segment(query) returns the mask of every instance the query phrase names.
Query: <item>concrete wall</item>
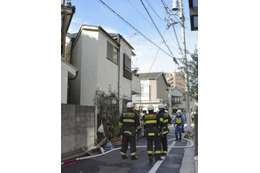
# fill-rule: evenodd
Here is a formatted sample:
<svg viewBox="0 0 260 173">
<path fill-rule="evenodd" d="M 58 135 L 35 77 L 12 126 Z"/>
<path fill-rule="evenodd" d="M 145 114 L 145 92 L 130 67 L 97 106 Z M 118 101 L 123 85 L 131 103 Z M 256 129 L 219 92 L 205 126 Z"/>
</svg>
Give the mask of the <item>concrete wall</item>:
<svg viewBox="0 0 260 173">
<path fill-rule="evenodd" d="M 75 105 L 65 104 L 61 104 L 61 159 L 65 159 L 66 158 L 71 157 L 77 154 L 82 153 L 81 147 L 89 147 L 93 145 L 94 145 L 94 119 L 95 109 L 94 107 L 86 106 Z"/>
</svg>

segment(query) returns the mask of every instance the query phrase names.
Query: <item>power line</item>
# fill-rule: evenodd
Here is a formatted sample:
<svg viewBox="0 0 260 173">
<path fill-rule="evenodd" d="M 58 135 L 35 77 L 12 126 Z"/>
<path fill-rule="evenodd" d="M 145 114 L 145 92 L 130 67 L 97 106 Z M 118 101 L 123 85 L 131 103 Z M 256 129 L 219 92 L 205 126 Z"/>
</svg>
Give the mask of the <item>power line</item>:
<svg viewBox="0 0 260 173">
<path fill-rule="evenodd" d="M 166 46 L 171 54 L 172 54 L 173 58 L 173 61 L 177 64 L 178 64 L 177 60 L 174 56 L 166 42 L 159 30 L 151 16 L 149 12 L 144 4 L 142 0 L 140 0 L 143 6 L 148 14 L 154 25 L 157 30 L 157 31 L 161 37 L 163 41 L 163 42 Z"/>
<path fill-rule="evenodd" d="M 131 5 L 143 18 L 152 26 L 152 24 L 145 18 L 141 12 L 140 13 L 138 9 L 137 11 L 137 8 L 132 4 L 130 0 L 127 0 Z"/>
<path fill-rule="evenodd" d="M 175 36 L 178 46 L 178 47 L 181 52 L 182 55 L 182 50 L 180 46 L 180 45 L 176 32 L 174 25 L 175 23 L 171 17 L 173 14 L 174 18 L 175 16 L 171 11 L 163 0 L 161 0 L 162 3 L 166 11 L 166 12 L 169 16 L 168 17 L 170 21 L 170 25 L 168 26 L 171 26 L 172 24 L 173 28 L 173 29 Z"/>
<path fill-rule="evenodd" d="M 156 9 L 155 11 L 151 4 L 148 0 L 145 0 L 149 6 L 157 16 L 157 17 L 163 21 L 164 22 L 167 20 L 163 19 L 162 19 L 156 11 Z M 134 6 L 129 0 L 128 1 L 135 9 L 140 15 L 142 15 L 145 20 L 152 26 L 152 24 L 148 21 L 147 20 Z M 172 39 L 174 40 L 174 39 L 169 31 L 168 32 L 169 34 Z M 177 52 L 180 51 L 178 50 L 173 47 Z"/>
<path fill-rule="evenodd" d="M 159 18 L 163 21 L 164 21 L 166 20 L 162 19 L 154 9 L 148 0 L 145 0 L 149 6 L 152 10 L 157 16 Z"/>
<path fill-rule="evenodd" d="M 172 58 L 177 59 L 171 55 L 164 50 L 156 44 L 146 36 L 138 30 L 132 25 L 117 13 L 110 7 L 105 3 L 101 0 L 99 0 L 100 2 L 110 10 L 117 16 L 122 20 L 136 31 L 151 43 L 155 46 L 157 47 L 166 54 Z"/>
<path fill-rule="evenodd" d="M 160 49 L 158 49 L 152 63 L 150 67 L 149 71 L 146 75 L 144 79 L 146 79 L 150 72 L 152 68 L 156 58 L 157 58 L 157 57 L 159 50 Z M 161 45 L 163 42 L 163 38 L 161 41 Z M 144 80 L 143 83 L 140 85 L 143 85 L 144 84 Z M 166 30 L 165 30 L 163 35 L 164 35 Z"/>
</svg>

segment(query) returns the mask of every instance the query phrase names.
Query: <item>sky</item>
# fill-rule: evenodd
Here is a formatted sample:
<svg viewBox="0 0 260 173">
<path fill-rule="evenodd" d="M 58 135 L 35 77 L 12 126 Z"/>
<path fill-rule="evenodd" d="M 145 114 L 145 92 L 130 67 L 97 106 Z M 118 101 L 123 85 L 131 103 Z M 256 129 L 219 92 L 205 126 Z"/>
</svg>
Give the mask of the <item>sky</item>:
<svg viewBox="0 0 260 173">
<path fill-rule="evenodd" d="M 177 71 L 177 66 L 173 61 L 172 57 L 160 50 L 140 34 L 116 15 L 99 0 L 71 0 L 72 5 L 76 7 L 76 11 L 74 15 L 68 32 L 73 33 L 78 32 L 81 25 L 83 24 L 100 26 L 110 33 L 120 33 L 134 48 L 133 52 L 137 55 L 132 58 L 132 69 L 137 68 L 139 69 L 139 73 L 156 72 L 172 72 Z M 166 52 L 171 55 L 165 44 L 162 44 L 162 40 L 153 23 L 140 0 L 102 0 L 106 4 L 140 32 L 162 48 Z M 162 3 L 160 0 L 142 0 L 144 4 L 159 30 L 172 53 L 177 58 L 181 58 L 181 56 L 173 28 L 166 29 L 168 16 L 166 13 Z M 198 31 L 190 31 L 190 25 L 188 5 L 188 0 L 184 0 L 183 4 L 184 8 L 184 15 L 186 18 L 185 23 L 186 47 L 189 52 L 193 52 L 196 46 L 198 48 Z M 180 24 L 176 24 L 175 29 L 180 46 L 182 41 Z M 170 8 L 171 6 L 171 0 L 163 0 Z M 172 17 L 175 21 L 179 21 L 178 14 Z"/>
</svg>

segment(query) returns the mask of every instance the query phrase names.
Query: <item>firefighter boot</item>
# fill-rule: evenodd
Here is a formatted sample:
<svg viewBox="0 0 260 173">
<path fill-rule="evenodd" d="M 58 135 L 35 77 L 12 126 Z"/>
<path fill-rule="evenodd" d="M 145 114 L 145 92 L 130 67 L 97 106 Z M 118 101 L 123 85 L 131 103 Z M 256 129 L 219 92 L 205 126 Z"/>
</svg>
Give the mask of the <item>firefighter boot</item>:
<svg viewBox="0 0 260 173">
<path fill-rule="evenodd" d="M 122 155 L 123 160 L 124 159 L 127 159 L 129 157 L 126 155 Z"/>
<path fill-rule="evenodd" d="M 153 155 L 149 154 L 148 157 L 149 157 L 149 161 L 153 161 Z"/>
<path fill-rule="evenodd" d="M 155 155 L 155 159 L 158 161 L 159 160 L 164 160 L 159 156 L 161 155 L 157 155 L 156 157 Z"/>
<path fill-rule="evenodd" d="M 138 156 L 131 156 L 131 160 L 134 160 L 138 159 Z"/>
</svg>

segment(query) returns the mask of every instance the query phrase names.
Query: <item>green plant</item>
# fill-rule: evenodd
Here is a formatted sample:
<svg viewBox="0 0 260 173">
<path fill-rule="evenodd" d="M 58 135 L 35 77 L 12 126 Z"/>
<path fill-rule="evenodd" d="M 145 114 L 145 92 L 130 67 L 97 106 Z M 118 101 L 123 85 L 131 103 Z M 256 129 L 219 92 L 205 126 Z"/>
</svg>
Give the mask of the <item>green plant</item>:
<svg viewBox="0 0 260 173">
<path fill-rule="evenodd" d="M 118 124 L 119 120 L 119 110 L 118 106 L 119 102 L 118 100 L 117 93 L 116 92 L 112 92 L 110 89 L 108 93 L 107 93 L 103 90 L 98 89 L 97 88 L 96 93 L 95 103 L 98 109 L 98 115 L 97 113 L 98 121 L 98 128 L 101 124 L 102 121 L 105 135 L 109 139 L 119 136 L 119 128 Z"/>
</svg>

